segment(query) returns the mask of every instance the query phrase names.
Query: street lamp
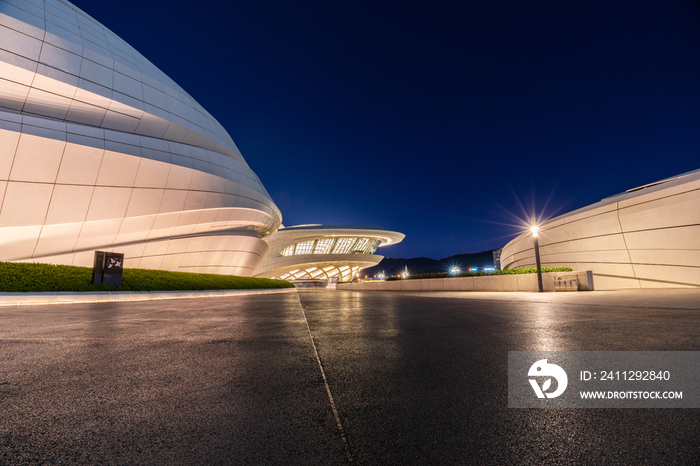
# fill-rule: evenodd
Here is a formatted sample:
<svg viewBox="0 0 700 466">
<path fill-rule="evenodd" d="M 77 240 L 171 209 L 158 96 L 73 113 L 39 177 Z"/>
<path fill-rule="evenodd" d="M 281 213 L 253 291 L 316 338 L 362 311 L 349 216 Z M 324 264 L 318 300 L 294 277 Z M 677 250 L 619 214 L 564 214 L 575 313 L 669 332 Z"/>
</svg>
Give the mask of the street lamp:
<svg viewBox="0 0 700 466">
<path fill-rule="evenodd" d="M 540 256 L 539 251 L 538 232 L 538 228 L 535 224 L 534 226 L 535 220 L 534 216 L 531 219 L 531 230 L 533 238 L 534 244 L 536 263 L 538 283 L 539 292 L 543 292 L 543 286 L 541 270 Z"/>
</svg>

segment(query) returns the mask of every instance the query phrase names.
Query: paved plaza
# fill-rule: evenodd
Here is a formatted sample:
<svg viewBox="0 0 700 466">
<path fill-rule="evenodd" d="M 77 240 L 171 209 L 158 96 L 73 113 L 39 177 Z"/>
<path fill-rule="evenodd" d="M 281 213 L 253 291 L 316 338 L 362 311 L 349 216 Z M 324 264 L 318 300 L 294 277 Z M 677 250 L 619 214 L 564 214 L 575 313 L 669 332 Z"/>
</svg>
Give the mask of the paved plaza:
<svg viewBox="0 0 700 466">
<path fill-rule="evenodd" d="M 507 409 L 507 351 L 581 351 L 700 350 L 700 290 L 647 290 L 581 293 L 412 293 L 321 290 L 279 294 L 154 301 L 0 307 L 0 464 L 397 464 L 697 464 L 700 458 L 700 411 L 688 409 Z"/>
</svg>

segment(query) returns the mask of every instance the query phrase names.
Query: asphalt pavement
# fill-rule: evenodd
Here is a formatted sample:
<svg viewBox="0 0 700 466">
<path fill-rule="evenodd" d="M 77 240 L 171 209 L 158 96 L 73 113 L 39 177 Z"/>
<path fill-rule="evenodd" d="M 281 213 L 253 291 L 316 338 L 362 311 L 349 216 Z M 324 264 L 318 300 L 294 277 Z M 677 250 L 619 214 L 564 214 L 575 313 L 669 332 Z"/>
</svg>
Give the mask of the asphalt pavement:
<svg viewBox="0 0 700 466">
<path fill-rule="evenodd" d="M 700 351 L 700 290 L 648 290 L 559 294 L 550 293 L 362 292 L 324 290 L 293 293 L 153 301 L 0 307 L 0 464 L 320 464 L 419 464 L 700 464 L 700 411 L 691 409 L 507 409 L 507 351 L 605 351 Z"/>
</svg>

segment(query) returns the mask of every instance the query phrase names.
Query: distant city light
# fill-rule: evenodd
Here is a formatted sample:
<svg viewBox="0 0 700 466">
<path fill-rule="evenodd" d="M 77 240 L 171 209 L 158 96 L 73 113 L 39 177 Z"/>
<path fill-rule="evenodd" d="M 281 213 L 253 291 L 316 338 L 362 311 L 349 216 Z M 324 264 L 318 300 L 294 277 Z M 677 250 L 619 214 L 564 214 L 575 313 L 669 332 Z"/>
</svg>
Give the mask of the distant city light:
<svg viewBox="0 0 700 466">
<path fill-rule="evenodd" d="M 450 272 L 452 275 L 460 273 L 460 268 L 458 267 L 451 267 Z"/>
</svg>

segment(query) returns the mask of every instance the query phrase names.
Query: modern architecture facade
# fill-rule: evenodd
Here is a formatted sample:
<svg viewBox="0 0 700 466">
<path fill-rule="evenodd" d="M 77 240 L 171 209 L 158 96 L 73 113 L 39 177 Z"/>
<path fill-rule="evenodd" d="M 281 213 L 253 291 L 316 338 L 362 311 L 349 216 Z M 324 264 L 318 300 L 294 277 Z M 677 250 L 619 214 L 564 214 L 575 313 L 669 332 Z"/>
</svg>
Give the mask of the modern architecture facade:
<svg viewBox="0 0 700 466">
<path fill-rule="evenodd" d="M 94 249 L 124 252 L 125 266 L 194 272 L 252 275 L 268 248 L 263 238 L 275 232 L 283 220 L 277 207 L 224 128 L 188 94 L 129 45 L 79 9 L 63 0 L 0 2 L 0 260 L 29 261 L 91 266 Z"/>
<path fill-rule="evenodd" d="M 539 226 L 539 243 L 542 266 L 568 266 L 576 270 L 593 270 L 596 289 L 677 287 L 700 287 L 700 169 L 632 189 L 599 202 L 552 219 Z M 501 255 L 501 262 L 504 269 L 535 267 L 535 260 L 532 235 L 529 231 L 520 235 L 504 246 Z"/>
<path fill-rule="evenodd" d="M 275 236 L 283 218 L 279 210 L 224 128 L 179 86 L 125 42 L 80 9 L 63 0 L 16 0 L 0 2 L 0 261 L 21 261 L 91 266 L 95 250 L 123 252 L 126 267 L 251 276 L 257 272 L 264 277 L 305 256 L 305 245 L 297 244 L 298 250 L 278 251 L 259 268 L 271 245 L 275 247 L 302 230 L 291 228 Z M 360 229 L 344 233 L 341 243 L 349 247 L 334 244 L 325 256 L 319 243 L 311 253 L 328 261 L 343 278 L 382 258 L 372 254 L 378 245 L 397 240 L 397 234 L 377 234 Z M 324 275 L 334 276 L 323 262 Z"/>
<path fill-rule="evenodd" d="M 274 234 L 265 239 L 269 245 L 269 250 L 256 272 L 257 277 L 276 278 L 292 281 L 299 280 L 335 280 L 345 282 L 352 280 L 362 269 L 376 265 L 382 260 L 383 256 L 374 254 L 378 247 L 399 243 L 405 236 L 397 232 L 363 226 L 345 226 L 301 225 L 291 227 L 281 228 Z"/>
</svg>

